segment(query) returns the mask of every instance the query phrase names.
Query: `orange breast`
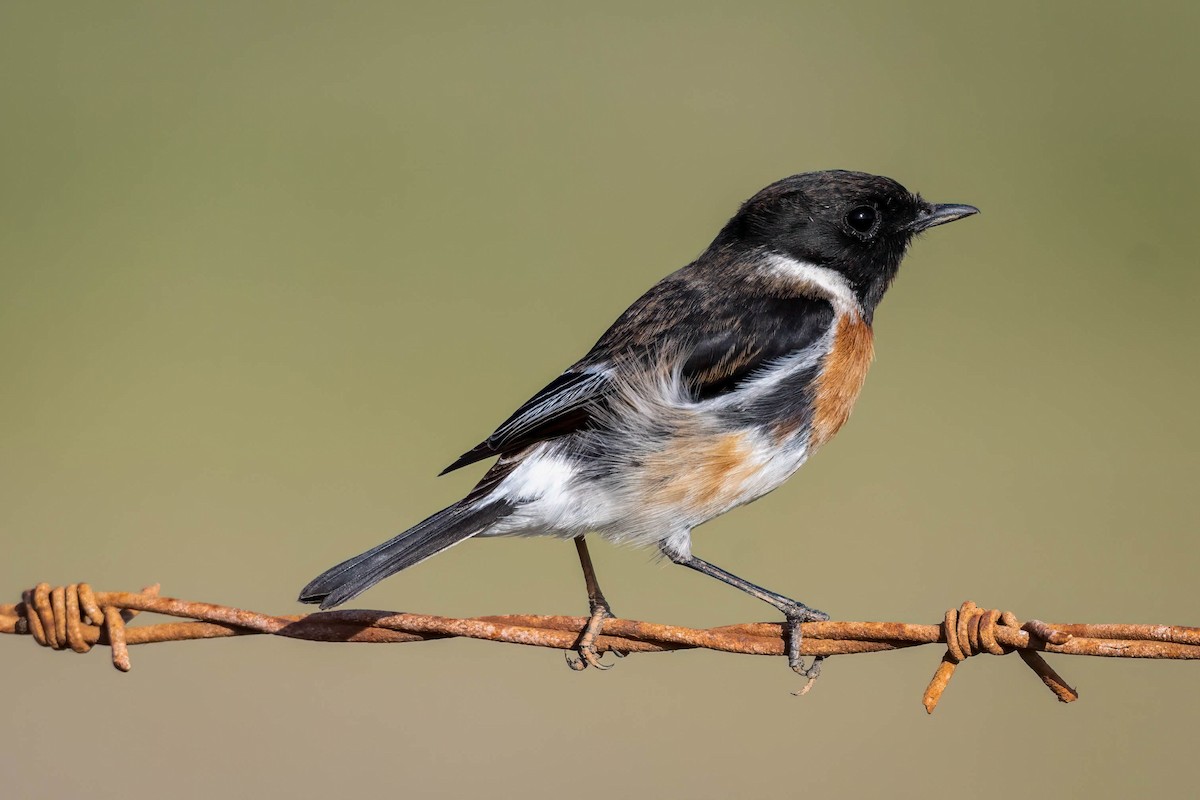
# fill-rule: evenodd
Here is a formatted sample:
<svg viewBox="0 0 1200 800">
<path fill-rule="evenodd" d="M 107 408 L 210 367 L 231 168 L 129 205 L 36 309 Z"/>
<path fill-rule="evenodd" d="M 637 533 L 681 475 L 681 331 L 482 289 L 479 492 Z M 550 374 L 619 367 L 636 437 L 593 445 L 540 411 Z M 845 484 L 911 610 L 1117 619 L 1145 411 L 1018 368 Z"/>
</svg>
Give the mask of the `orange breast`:
<svg viewBox="0 0 1200 800">
<path fill-rule="evenodd" d="M 816 386 L 810 442 L 810 452 L 814 451 L 832 438 L 849 417 L 864 381 L 873 356 L 873 335 L 871 327 L 857 314 L 849 313 L 840 317 L 831 350 L 825 358 L 824 368 Z"/>
<path fill-rule="evenodd" d="M 755 457 L 753 443 L 745 433 L 731 433 L 712 437 L 681 435 L 670 442 L 667 447 L 644 461 L 642 480 L 649 499 L 675 507 L 716 512 L 736 502 L 744 490 L 744 485 L 761 466 L 761 460 Z"/>
</svg>

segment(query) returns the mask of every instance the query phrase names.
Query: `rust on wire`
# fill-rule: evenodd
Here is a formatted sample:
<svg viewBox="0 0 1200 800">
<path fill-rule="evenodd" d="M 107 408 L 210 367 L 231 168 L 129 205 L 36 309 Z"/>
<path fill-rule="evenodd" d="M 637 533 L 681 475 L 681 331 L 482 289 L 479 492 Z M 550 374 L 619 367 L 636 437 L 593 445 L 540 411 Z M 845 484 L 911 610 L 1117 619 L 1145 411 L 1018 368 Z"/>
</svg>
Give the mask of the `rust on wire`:
<svg viewBox="0 0 1200 800">
<path fill-rule="evenodd" d="M 589 618 L 569 616 L 505 615 L 465 619 L 371 610 L 347 610 L 277 616 L 224 606 L 159 597 L 157 584 L 138 593 L 96 592 L 86 582 L 55 588 L 43 583 L 23 593 L 21 603 L 0 606 L 0 633 L 30 635 L 40 646 L 86 654 L 96 643 L 109 647 L 114 666 L 124 672 L 130 670 L 129 646 L 151 643 L 262 634 L 325 642 L 399 643 L 462 637 L 572 651 Z M 947 649 L 922 699 L 927 712 L 932 713 L 960 662 L 980 653 L 1003 655 L 1015 652 L 1061 702 L 1072 702 L 1080 696 L 1044 659 L 1040 653 L 1155 659 L 1200 659 L 1200 628 L 1162 625 L 1050 624 L 1036 620 L 1021 622 L 1011 612 L 980 608 L 970 601 L 946 612 L 940 624 L 928 625 L 891 622 L 816 622 L 803 624 L 802 654 L 825 656 L 884 651 L 929 644 L 943 644 Z M 699 648 L 739 654 L 782 656 L 785 652 L 782 628 L 778 623 L 752 623 L 697 629 L 622 619 L 606 618 L 595 641 L 596 651 L 623 654 Z M 142 611 L 187 620 L 136 626 L 126 625 Z"/>
</svg>

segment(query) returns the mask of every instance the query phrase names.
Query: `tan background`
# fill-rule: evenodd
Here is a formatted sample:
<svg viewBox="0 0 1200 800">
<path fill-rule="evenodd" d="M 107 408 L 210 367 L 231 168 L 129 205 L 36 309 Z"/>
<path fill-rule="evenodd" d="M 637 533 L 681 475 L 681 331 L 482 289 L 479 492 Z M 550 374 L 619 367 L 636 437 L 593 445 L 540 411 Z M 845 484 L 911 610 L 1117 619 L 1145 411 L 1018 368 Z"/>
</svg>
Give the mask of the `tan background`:
<svg viewBox="0 0 1200 800">
<path fill-rule="evenodd" d="M 878 361 L 851 425 L 785 489 L 698 532 L 698 554 L 845 618 L 931 621 L 966 597 L 1050 620 L 1197 623 L 1198 421 L 1198 8 L 1197 4 L 927 3 L 915 9 L 868 1 L 838 4 L 296 4 L 14 4 L 0 8 L 0 536 L 0 590 L 7 599 L 40 580 L 128 590 L 156 580 L 172 595 L 287 613 L 310 576 L 460 496 L 477 474 L 433 475 L 587 347 L 617 313 L 660 276 L 696 255 L 746 195 L 790 172 L 835 166 L 883 172 L 936 200 L 977 203 L 984 214 L 919 241 L 877 319 Z M 964 667 L 933 719 L 918 702 L 939 655 L 934 649 L 833 661 L 810 697 L 781 661 L 704 653 L 629 658 L 607 673 L 572 674 L 554 652 L 464 642 L 388 647 L 327 646 L 261 639 L 137 648 L 131 675 L 118 675 L 98 652 L 82 659 L 4 638 L 0 778 L 5 798 L 444 796 L 719 797 L 757 795 L 1021 797 L 1192 792 L 1200 664 L 1053 659 L 1083 698 L 1061 707 L 1016 660 L 979 658 Z M 449 614 L 583 611 L 584 600 L 571 547 L 554 541 L 487 541 L 468 544 L 371 590 L 362 605 Z M 773 617 L 754 601 L 689 572 L 601 544 L 597 564 L 616 611 L 636 618 L 704 625 Z"/>
</svg>

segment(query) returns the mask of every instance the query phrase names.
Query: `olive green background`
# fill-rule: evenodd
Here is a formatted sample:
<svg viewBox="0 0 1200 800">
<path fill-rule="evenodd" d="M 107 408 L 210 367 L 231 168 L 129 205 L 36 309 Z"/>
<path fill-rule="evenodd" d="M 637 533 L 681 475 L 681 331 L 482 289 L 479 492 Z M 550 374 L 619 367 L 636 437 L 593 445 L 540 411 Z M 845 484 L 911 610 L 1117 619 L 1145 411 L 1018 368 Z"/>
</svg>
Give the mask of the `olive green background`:
<svg viewBox="0 0 1200 800">
<path fill-rule="evenodd" d="M 481 470 L 433 476 L 578 355 L 645 287 L 697 254 L 744 197 L 790 172 L 837 167 L 883 172 L 936 201 L 976 203 L 983 215 L 932 232 L 916 244 L 876 320 L 878 359 L 851 424 L 785 488 L 698 531 L 697 554 L 844 618 L 933 622 L 964 598 L 1052 621 L 1198 623 L 1198 320 L 1199 16 L 1197 4 L 864 3 L 591 4 L 5 3 L 0 8 L 0 591 L 9 602 L 39 580 L 128 590 L 159 580 L 168 595 L 295 614 L 294 594 L 314 574 L 461 496 Z M 247 639 L 135 648 L 131 675 L 116 674 L 100 651 L 83 658 L 4 638 L 0 776 L 5 797 L 541 797 L 918 796 L 1031 797 L 1192 792 L 1200 664 L 1052 658 L 1083 699 L 1062 707 L 1016 659 L 978 658 L 963 666 L 932 719 L 918 701 L 940 655 L 934 648 L 833 660 L 809 697 L 781 660 L 696 652 L 630 657 L 608 672 L 571 673 L 556 652 L 465 641 L 369 647 Z M 586 605 L 572 547 L 556 540 L 471 542 L 370 590 L 361 605 L 445 614 L 580 613 Z M 603 586 L 620 615 L 696 626 L 775 618 L 757 602 L 647 553 L 594 546 Z"/>
</svg>

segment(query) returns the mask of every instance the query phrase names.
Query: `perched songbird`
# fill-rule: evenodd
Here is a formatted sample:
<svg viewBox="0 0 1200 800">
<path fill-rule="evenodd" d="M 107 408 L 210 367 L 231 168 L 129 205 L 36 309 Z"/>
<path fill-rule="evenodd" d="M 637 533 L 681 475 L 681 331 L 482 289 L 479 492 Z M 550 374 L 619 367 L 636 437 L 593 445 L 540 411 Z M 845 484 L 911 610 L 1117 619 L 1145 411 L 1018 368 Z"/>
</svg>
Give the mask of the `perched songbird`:
<svg viewBox="0 0 1200 800">
<path fill-rule="evenodd" d="M 492 435 L 447 467 L 444 473 L 490 457 L 500 457 L 468 495 L 397 536 L 324 572 L 302 590 L 299 600 L 326 608 L 341 604 L 385 578 L 471 537 L 542 535 L 574 539 L 587 582 L 592 617 L 576 645 L 583 660 L 572 666 L 599 665 L 594 638 L 611 612 L 595 579 L 583 535 L 591 532 L 616 542 L 655 546 L 673 562 L 709 575 L 767 602 L 784 614 L 791 668 L 811 676 L 800 660 L 800 622 L 829 619 L 827 614 L 742 579 L 691 554 L 691 532 L 696 526 L 773 491 L 836 433 L 849 417 L 873 356 L 872 318 L 913 237 L 926 229 L 979 212 L 970 205 L 930 204 L 889 178 L 846 170 L 798 174 L 769 185 L 746 201 L 697 260 L 659 281 L 619 317 L 587 354 L 520 407 Z"/>
</svg>

